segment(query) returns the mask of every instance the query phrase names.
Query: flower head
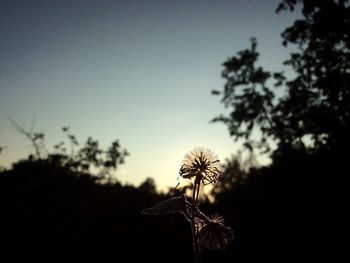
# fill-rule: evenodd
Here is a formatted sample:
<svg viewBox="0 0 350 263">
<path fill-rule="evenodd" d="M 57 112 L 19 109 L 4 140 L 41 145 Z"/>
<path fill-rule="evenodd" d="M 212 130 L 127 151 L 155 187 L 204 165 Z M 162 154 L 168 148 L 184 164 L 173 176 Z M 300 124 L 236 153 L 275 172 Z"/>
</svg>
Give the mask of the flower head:
<svg viewBox="0 0 350 263">
<path fill-rule="evenodd" d="M 217 157 L 210 149 L 206 149 L 199 147 L 193 150 L 184 156 L 183 164 L 180 169 L 180 176 L 189 179 L 193 178 L 204 185 L 217 182 L 218 178 L 221 173 L 220 167 L 220 163 Z"/>
<path fill-rule="evenodd" d="M 203 224 L 202 224 L 200 229 L 198 231 L 198 240 L 200 245 L 207 248 L 211 250 L 216 249 L 222 249 L 226 248 L 233 238 L 233 232 L 231 228 L 225 226 L 223 220 L 220 216 L 216 215 Z"/>
</svg>

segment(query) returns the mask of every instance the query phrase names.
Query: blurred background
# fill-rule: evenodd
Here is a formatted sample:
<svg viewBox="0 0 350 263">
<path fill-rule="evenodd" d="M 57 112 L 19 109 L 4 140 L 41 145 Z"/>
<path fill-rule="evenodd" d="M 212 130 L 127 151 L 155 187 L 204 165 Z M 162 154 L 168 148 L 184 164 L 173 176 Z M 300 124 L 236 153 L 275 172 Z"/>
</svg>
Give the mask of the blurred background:
<svg viewBox="0 0 350 263">
<path fill-rule="evenodd" d="M 199 146 L 212 149 L 221 161 L 223 173 L 216 184 L 208 187 L 202 193 L 200 208 L 208 214 L 219 213 L 233 230 L 234 239 L 226 249 L 221 251 L 202 249 L 202 262 L 293 262 L 300 260 L 336 259 L 344 250 L 339 238 L 343 231 L 343 213 L 347 196 L 344 182 L 348 169 L 346 165 L 349 146 L 350 104 L 350 0 L 185 1 L 79 1 L 13 1 L 1 0 L 0 6 L 0 221 L 1 257 L 23 262 L 75 260 L 97 262 L 132 262 L 136 260 L 162 262 L 193 262 L 191 231 L 189 224 L 179 215 L 144 216 L 140 212 L 168 198 L 189 193 L 193 184 L 188 180 L 178 178 L 184 155 L 193 148 Z"/>
</svg>

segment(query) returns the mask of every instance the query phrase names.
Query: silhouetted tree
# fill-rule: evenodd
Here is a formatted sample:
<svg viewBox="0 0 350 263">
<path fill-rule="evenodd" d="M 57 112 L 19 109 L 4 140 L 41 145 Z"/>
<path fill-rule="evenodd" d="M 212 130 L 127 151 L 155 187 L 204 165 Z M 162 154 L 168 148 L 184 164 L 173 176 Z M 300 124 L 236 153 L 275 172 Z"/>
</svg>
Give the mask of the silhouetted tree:
<svg viewBox="0 0 350 263">
<path fill-rule="evenodd" d="M 284 0 L 277 8 L 277 12 L 288 10 L 292 11 L 300 4 L 303 18 L 296 21 L 282 32 L 283 46 L 294 46 L 293 52 L 284 64 L 290 67 L 291 73 L 288 78 L 284 72 L 270 72 L 257 65 L 259 54 L 257 50 L 257 40 L 253 38 L 249 49 L 244 50 L 224 62 L 222 76 L 226 81 L 223 92 L 213 90 L 213 94 L 222 95 L 221 101 L 231 112 L 227 115 L 221 115 L 213 120 L 225 123 L 234 139 L 243 141 L 246 148 L 252 151 L 258 149 L 272 153 L 272 162 L 269 166 L 245 170 L 238 158 L 227 162 L 221 183 L 213 191 L 217 208 L 225 211 L 224 215 L 235 230 L 236 236 L 232 259 L 245 262 L 259 262 L 265 259 L 271 262 L 294 262 L 302 258 L 311 261 L 327 258 L 334 262 L 342 252 L 342 242 L 337 233 L 344 231 L 345 225 L 340 219 L 345 217 L 344 208 L 348 199 L 345 180 L 349 168 L 347 164 L 347 154 L 350 144 L 350 0 Z"/>
<path fill-rule="evenodd" d="M 154 179 L 150 178 L 146 178 L 146 180 L 142 183 L 140 184 L 139 189 L 140 190 L 144 192 L 150 193 L 152 194 L 156 194 L 156 185 Z"/>
<path fill-rule="evenodd" d="M 79 143 L 75 135 L 70 132 L 70 127 L 66 126 L 61 129 L 66 134 L 68 141 L 68 146 L 66 142 L 62 141 L 54 145 L 54 151 L 50 152 L 47 148 L 44 141 L 45 135 L 43 132 L 34 132 L 34 124 L 29 131 L 20 126 L 14 121 L 10 119 L 16 130 L 25 136 L 30 142 L 35 150 L 34 154 L 30 154 L 29 161 L 38 160 L 42 160 L 51 163 L 55 163 L 60 166 L 65 167 L 75 172 L 88 174 L 95 170 L 96 176 L 102 179 L 112 180 L 111 171 L 116 169 L 119 165 L 124 163 L 125 159 L 129 154 L 127 150 L 122 148 L 118 140 L 113 141 L 109 147 L 105 150 L 100 147 L 99 142 L 91 137 L 89 137 L 81 147 L 77 149 Z M 70 153 L 67 153 L 67 148 L 70 147 Z"/>
<path fill-rule="evenodd" d="M 150 220 L 139 215 L 143 209 L 164 200 L 165 196 L 157 193 L 155 182 L 149 178 L 137 188 L 131 185 L 123 185 L 117 181 L 109 181 L 101 184 L 99 178 L 92 171 L 99 167 L 109 170 L 118 168 L 126 156 L 116 140 L 107 150 L 103 150 L 95 139 L 89 138 L 85 144 L 80 147 L 77 139 L 69 131 L 69 127 L 63 127 L 68 139 L 68 143 L 64 142 L 58 143 L 54 153 L 39 151 L 43 148 L 38 147 L 39 156 L 34 146 L 34 153 L 27 158 L 14 163 L 11 168 L 4 170 L 0 169 L 0 228 L 1 258 L 17 261 L 36 262 L 40 261 L 61 262 L 69 260 L 89 262 L 136 262 L 141 261 L 150 262 L 179 262 L 191 257 L 191 242 L 179 249 L 177 245 L 190 235 L 189 230 L 184 227 L 185 222 L 179 223 L 174 220 Z M 30 142 L 40 144 L 44 143 L 43 136 Z M 27 135 L 32 138 L 33 131 L 28 131 Z"/>
<path fill-rule="evenodd" d="M 262 148 L 269 151 L 272 140 L 277 144 L 277 151 L 282 151 L 290 149 L 310 149 L 314 150 L 336 148 L 343 145 L 349 145 L 350 123 L 350 6 L 349 1 L 325 0 L 316 1 L 310 0 L 284 0 L 277 9 L 278 13 L 284 10 L 293 10 L 298 4 L 302 5 L 303 18 L 294 22 L 292 26 L 285 29 L 282 35 L 284 46 L 292 45 L 296 46 L 296 50 L 284 64 L 290 66 L 294 73 L 292 78 L 287 79 L 283 72 L 276 72 L 272 73 L 256 65 L 259 56 L 256 39 L 251 39 L 251 48 L 240 52 L 235 56 L 230 58 L 223 64 L 224 68 L 222 75 L 226 82 L 223 92 L 213 91 L 213 94 L 222 94 L 222 103 L 232 111 L 228 116 L 219 116 L 213 121 L 221 121 L 227 124 L 231 135 L 236 139 L 246 138 L 246 145 L 252 148 Z M 260 139 L 252 139 L 252 132 L 255 128 L 260 131 Z M 276 88 L 285 88 L 283 95 L 277 96 Z"/>
<path fill-rule="evenodd" d="M 223 165 L 223 172 L 220 177 L 220 179 L 215 185 L 212 191 L 212 194 L 217 197 L 222 193 L 226 193 L 229 192 L 234 191 L 247 182 L 248 178 L 252 173 L 253 169 L 257 169 L 257 164 L 254 159 L 252 155 L 245 158 L 242 156 L 242 152 L 238 152 L 236 155 L 232 155 L 230 159 L 227 159 Z"/>
</svg>

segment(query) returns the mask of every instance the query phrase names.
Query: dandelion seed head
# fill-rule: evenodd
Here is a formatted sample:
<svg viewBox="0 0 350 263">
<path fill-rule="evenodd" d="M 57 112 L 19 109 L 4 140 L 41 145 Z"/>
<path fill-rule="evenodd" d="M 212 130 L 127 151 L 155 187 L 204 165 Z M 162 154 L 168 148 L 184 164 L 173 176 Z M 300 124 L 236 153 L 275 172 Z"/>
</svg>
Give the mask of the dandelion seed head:
<svg viewBox="0 0 350 263">
<path fill-rule="evenodd" d="M 205 247 L 211 250 L 216 249 L 218 250 L 226 248 L 233 239 L 233 233 L 232 229 L 224 225 L 224 221 L 219 215 L 215 215 L 210 218 L 210 220 L 201 225 L 198 231 L 198 240 L 201 246 Z"/>
<path fill-rule="evenodd" d="M 210 221 L 213 223 L 220 224 L 224 224 L 224 219 L 218 214 L 216 214 L 210 217 Z"/>
<path fill-rule="evenodd" d="M 220 162 L 216 155 L 209 149 L 206 149 L 201 147 L 197 147 L 185 155 L 182 165 L 180 169 L 180 176 L 184 178 L 190 179 L 194 178 L 199 181 L 204 185 L 215 183 L 218 179 L 221 173 L 221 169 Z"/>
</svg>

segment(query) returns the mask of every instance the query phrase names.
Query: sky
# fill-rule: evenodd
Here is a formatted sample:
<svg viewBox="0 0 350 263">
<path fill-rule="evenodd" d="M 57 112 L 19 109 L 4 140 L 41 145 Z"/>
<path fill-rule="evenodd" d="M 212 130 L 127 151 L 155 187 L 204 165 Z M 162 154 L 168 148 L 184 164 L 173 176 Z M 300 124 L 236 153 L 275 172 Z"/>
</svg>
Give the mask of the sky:
<svg viewBox="0 0 350 263">
<path fill-rule="evenodd" d="M 175 186 L 182 159 L 187 152 L 198 146 L 212 149 L 223 161 L 240 148 L 230 137 L 226 127 L 219 123 L 209 123 L 211 119 L 225 111 L 219 97 L 211 95 L 211 90 L 222 90 L 224 83 L 221 74 L 223 62 L 240 50 L 249 47 L 251 37 L 257 37 L 261 65 L 271 70 L 282 70 L 281 64 L 288 56 L 288 50 L 281 46 L 280 33 L 297 18 L 297 13 L 274 14 L 279 0 L 169 1 L 102 0 L 38 1 L 0 0 L 0 146 L 7 147 L 0 156 L 0 166 L 10 167 L 12 163 L 27 156 L 33 150 L 28 142 L 11 124 L 9 117 L 28 130 L 35 119 L 35 130 L 45 133 L 47 147 L 52 150 L 52 145 L 66 138 L 61 130 L 62 126 L 70 126 L 71 131 L 82 144 L 90 135 L 99 141 L 102 146 L 108 146 L 115 138 L 131 153 L 124 164 L 118 168 L 115 175 L 121 182 L 138 185 L 148 177 L 154 178 L 159 188 Z"/>
</svg>

